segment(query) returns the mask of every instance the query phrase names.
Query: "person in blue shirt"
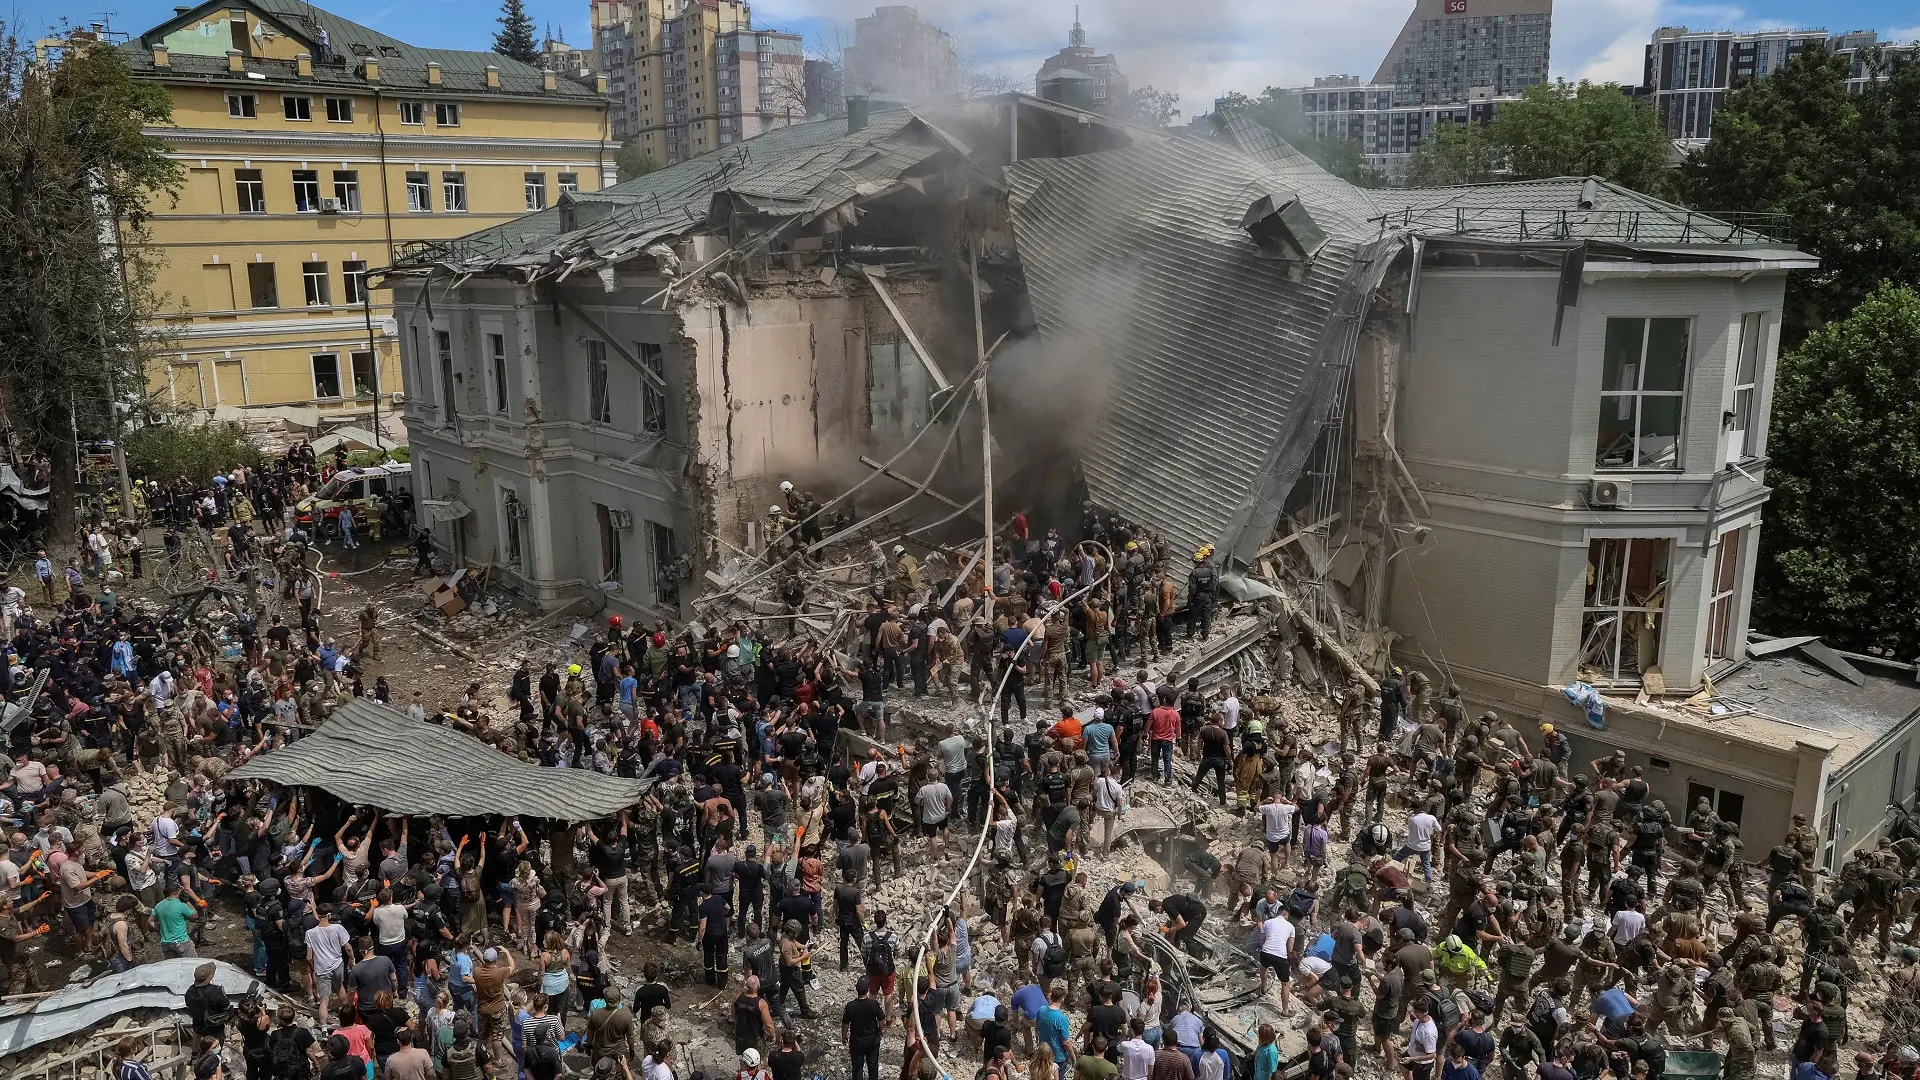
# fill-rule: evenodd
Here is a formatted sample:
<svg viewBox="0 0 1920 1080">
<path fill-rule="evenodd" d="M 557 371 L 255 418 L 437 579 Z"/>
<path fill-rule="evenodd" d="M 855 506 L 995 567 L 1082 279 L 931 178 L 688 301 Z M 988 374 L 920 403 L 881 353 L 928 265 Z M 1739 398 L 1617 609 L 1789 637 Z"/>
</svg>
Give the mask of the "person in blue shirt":
<svg viewBox="0 0 1920 1080">
<path fill-rule="evenodd" d="M 1105 719 L 1105 709 L 1095 709 L 1094 721 L 1083 726 L 1082 733 L 1090 763 L 1097 772 L 1110 761 L 1115 734 L 1114 726 Z"/>
<path fill-rule="evenodd" d="M 635 705 L 638 683 L 632 664 L 621 665 L 621 677 L 618 682 L 617 697 L 620 710 L 630 722 L 635 716 Z"/>
<path fill-rule="evenodd" d="M 126 677 L 132 673 L 134 668 L 134 655 L 128 632 L 123 631 L 118 634 L 118 640 L 112 645 L 110 668 L 113 673 Z"/>
<path fill-rule="evenodd" d="M 1192 1010 L 1190 1002 L 1182 1001 L 1177 1013 L 1167 1025 L 1172 1031 L 1177 1048 L 1187 1056 L 1197 1071 L 1204 1029 L 1204 1024 Z"/>
<path fill-rule="evenodd" d="M 1057 1066 L 1063 1075 L 1066 1067 L 1072 1056 L 1069 1050 L 1071 1035 L 1071 1020 L 1062 1008 L 1066 995 L 1065 982 L 1056 982 L 1048 996 L 1048 1006 L 1035 1017 L 1035 1032 L 1038 1043 L 1051 1049 Z"/>
<path fill-rule="evenodd" d="M 1270 1080 L 1279 1069 L 1280 1057 L 1277 1042 L 1277 1033 L 1271 1024 L 1262 1023 L 1258 1029 L 1259 1045 L 1253 1057 L 1252 1068 L 1252 1080 Z"/>
<path fill-rule="evenodd" d="M 1457 1043 L 1449 1048 L 1448 1055 L 1441 1072 L 1441 1080 L 1481 1080 L 1480 1070 L 1467 1059 L 1465 1048 Z"/>
<path fill-rule="evenodd" d="M 42 584 L 46 601 L 50 605 L 55 603 L 54 586 L 54 566 L 44 550 L 40 550 L 34 564 L 36 576 Z"/>
<path fill-rule="evenodd" d="M 1046 992 L 1036 983 L 1027 983 L 1020 986 L 1009 998 L 1012 1026 L 1021 1033 L 1024 1052 L 1028 1057 L 1032 1056 L 1034 1024 L 1039 1014 L 1047 1008 Z"/>
</svg>

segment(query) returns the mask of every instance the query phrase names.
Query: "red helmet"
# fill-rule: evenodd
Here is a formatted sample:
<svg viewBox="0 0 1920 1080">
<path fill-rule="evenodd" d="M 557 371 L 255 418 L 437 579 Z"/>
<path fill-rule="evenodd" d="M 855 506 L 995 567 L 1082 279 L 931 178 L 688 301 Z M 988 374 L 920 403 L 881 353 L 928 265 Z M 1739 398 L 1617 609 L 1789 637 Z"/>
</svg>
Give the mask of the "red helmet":
<svg viewBox="0 0 1920 1080">
<path fill-rule="evenodd" d="M 622 617 L 618 615 L 614 615 L 609 618 L 608 623 L 610 628 L 617 629 L 622 625 Z"/>
</svg>

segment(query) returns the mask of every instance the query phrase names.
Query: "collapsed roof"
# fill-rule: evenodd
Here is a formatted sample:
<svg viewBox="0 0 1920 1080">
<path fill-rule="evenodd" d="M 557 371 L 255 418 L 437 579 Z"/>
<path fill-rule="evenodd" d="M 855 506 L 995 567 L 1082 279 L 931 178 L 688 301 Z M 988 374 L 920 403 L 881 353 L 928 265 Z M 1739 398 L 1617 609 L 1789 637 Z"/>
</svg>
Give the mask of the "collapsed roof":
<svg viewBox="0 0 1920 1080">
<path fill-rule="evenodd" d="M 607 817 L 633 806 L 655 781 L 624 779 L 587 770 L 547 768 L 510 757 L 459 731 L 420 721 L 368 699 L 352 699 L 314 733 L 286 747 L 255 757 L 228 775 L 231 780 L 265 780 L 285 785 L 317 787 L 347 802 L 407 815 L 461 817 L 523 814 L 570 823 Z"/>
<path fill-rule="evenodd" d="M 1364 191 L 1343 181 L 1243 115 L 1220 116 L 1212 139 L 1133 128 L 1061 105 L 1017 94 L 921 109 L 879 112 L 855 132 L 836 119 L 790 126 L 593 194 L 567 194 L 558 207 L 407 256 L 394 273 L 461 280 L 478 273 L 557 284 L 578 271 L 594 271 L 611 291 L 615 266 L 647 257 L 664 276 L 692 274 L 670 244 L 698 234 L 731 245 L 712 260 L 798 249 L 802 232 L 857 229 L 863 216 L 907 190 L 932 201 L 992 198 L 984 219 L 1011 223 L 1010 251 L 995 252 L 1046 347 L 1041 364 L 1099 364 L 1082 408 L 1102 416 L 1075 445 L 1092 499 L 1192 550 L 1209 543 L 1242 562 L 1268 538 L 1317 439 L 1321 419 L 1338 399 L 1373 297 L 1404 251 L 1479 253 L 1493 247 L 1570 272 L 1572 306 L 1584 258 L 1730 259 L 1782 269 L 1812 264 L 1755 222 L 1701 214 L 1592 178 L 1402 191 Z M 1029 116 L 1047 121 L 1051 138 L 1032 146 Z M 863 249 L 849 246 L 838 257 L 858 263 Z"/>
</svg>

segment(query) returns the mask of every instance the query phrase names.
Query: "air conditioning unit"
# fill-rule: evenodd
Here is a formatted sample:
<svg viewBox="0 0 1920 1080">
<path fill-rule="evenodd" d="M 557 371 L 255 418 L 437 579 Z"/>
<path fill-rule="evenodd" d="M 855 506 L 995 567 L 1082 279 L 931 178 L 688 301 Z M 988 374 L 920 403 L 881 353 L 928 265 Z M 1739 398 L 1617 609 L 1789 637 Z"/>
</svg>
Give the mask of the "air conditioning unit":
<svg viewBox="0 0 1920 1080">
<path fill-rule="evenodd" d="M 610 520 L 614 527 L 620 529 L 631 529 L 633 525 L 633 517 L 629 511 L 618 509 L 610 509 L 609 514 Z"/>
<path fill-rule="evenodd" d="M 325 214 L 337 214 L 341 212 L 340 200 L 333 198 L 324 198 L 320 200 L 320 213 Z"/>
<path fill-rule="evenodd" d="M 1591 481 L 1588 496 L 1588 506 L 1625 509 L 1632 506 L 1632 482 L 1626 479 L 1596 478 Z"/>
</svg>

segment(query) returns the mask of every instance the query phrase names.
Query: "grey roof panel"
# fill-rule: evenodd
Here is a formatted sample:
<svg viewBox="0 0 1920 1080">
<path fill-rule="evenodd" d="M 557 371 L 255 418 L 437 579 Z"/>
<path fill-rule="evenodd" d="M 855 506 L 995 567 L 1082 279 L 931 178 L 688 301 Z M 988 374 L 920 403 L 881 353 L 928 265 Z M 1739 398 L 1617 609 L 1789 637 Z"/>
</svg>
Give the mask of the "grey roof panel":
<svg viewBox="0 0 1920 1080">
<path fill-rule="evenodd" d="M 512 758 L 459 731 L 414 720 L 397 711 L 366 699 L 355 699 L 342 706 L 317 731 L 289 746 L 258 756 L 228 775 L 231 780 L 261 779 L 287 785 L 318 787 L 348 802 L 406 814 L 463 817 L 522 814 L 568 822 L 612 816 L 636 803 L 654 781 L 624 779 L 585 770 L 548 768 Z"/>
<path fill-rule="evenodd" d="M 1273 502 L 1283 498 L 1335 388 L 1329 365 L 1344 365 L 1365 299 L 1381 254 L 1376 227 L 1355 214 L 1356 203 L 1316 168 L 1274 167 L 1215 142 L 1145 139 L 1129 149 L 1070 158 L 1026 160 L 1008 169 L 1015 236 L 1037 320 L 1046 339 L 1105 360 L 1107 387 L 1101 421 L 1085 437 L 1083 465 L 1093 498 L 1130 518 L 1151 524 L 1186 551 L 1211 542 L 1229 548 L 1251 532 L 1264 539 Z M 1297 194 L 1330 240 L 1308 264 L 1292 264 L 1264 257 L 1239 225 L 1249 205 L 1264 195 Z"/>
</svg>

